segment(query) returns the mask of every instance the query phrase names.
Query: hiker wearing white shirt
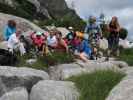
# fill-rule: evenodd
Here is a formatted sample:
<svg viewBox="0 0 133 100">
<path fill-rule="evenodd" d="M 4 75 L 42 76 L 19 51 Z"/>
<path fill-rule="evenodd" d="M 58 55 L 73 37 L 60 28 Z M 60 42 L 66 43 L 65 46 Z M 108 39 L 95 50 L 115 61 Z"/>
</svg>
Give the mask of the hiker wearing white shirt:
<svg viewBox="0 0 133 100">
<path fill-rule="evenodd" d="M 8 47 L 9 51 L 13 53 L 14 50 L 18 49 L 20 52 L 21 56 L 25 54 L 26 52 L 25 48 L 24 47 L 23 43 L 20 42 L 19 37 L 21 33 L 22 32 L 18 31 L 17 32 L 12 34 L 9 38 L 8 43 Z"/>
<path fill-rule="evenodd" d="M 51 29 L 50 34 L 47 38 L 47 45 L 52 48 L 55 48 L 56 47 L 58 42 L 57 41 L 55 34 L 53 30 L 52 31 Z"/>
</svg>

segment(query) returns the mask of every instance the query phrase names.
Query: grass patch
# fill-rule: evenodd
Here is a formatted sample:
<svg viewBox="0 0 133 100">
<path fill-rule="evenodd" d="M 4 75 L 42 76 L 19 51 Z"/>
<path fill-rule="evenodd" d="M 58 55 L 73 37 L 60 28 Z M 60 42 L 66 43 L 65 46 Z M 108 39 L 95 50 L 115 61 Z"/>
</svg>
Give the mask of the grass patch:
<svg viewBox="0 0 133 100">
<path fill-rule="evenodd" d="M 93 73 L 89 74 L 85 74 L 75 77 L 77 76 L 74 76 L 68 79 L 69 81 L 73 81 L 76 85 L 76 87 L 77 87 L 79 91 L 81 96 L 80 96 L 79 100 L 105 100 L 105 99 L 108 95 L 109 93 L 116 84 L 118 84 L 125 75 L 119 72 L 115 72 L 110 70 L 106 71 L 97 71 Z"/>
<path fill-rule="evenodd" d="M 117 58 L 119 59 L 126 62 L 131 66 L 133 66 L 133 48 L 131 49 L 122 49 L 119 57 Z"/>
<path fill-rule="evenodd" d="M 27 60 L 32 58 L 32 55 L 31 54 L 27 54 L 27 55 L 20 57 L 22 56 L 18 56 L 18 60 L 19 60 L 18 64 L 15 66 L 20 67 L 26 67 L 38 69 L 43 70 L 47 69 L 49 66 L 53 66 L 59 64 L 70 63 L 74 62 L 74 57 L 72 55 L 65 53 L 52 53 L 52 55 L 44 56 L 39 56 L 37 57 L 37 61 L 35 63 L 31 64 L 26 63 L 26 59 Z"/>
</svg>

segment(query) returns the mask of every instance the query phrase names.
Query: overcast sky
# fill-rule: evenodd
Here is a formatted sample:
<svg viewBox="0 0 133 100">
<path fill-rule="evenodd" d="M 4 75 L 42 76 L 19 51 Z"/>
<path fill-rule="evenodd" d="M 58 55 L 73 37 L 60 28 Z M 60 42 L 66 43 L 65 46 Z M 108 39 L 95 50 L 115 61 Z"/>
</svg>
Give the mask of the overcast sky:
<svg viewBox="0 0 133 100">
<path fill-rule="evenodd" d="M 106 18 L 110 20 L 110 17 L 113 16 L 117 16 L 119 19 L 119 23 L 120 21 L 121 26 L 127 28 L 129 32 L 129 34 L 128 39 L 129 37 L 132 41 L 133 39 L 133 0 L 66 0 L 68 3 L 70 7 L 71 2 L 74 2 L 74 7 L 76 11 L 80 16 L 80 17 L 85 18 L 86 18 L 90 15 L 100 16 L 99 15 L 101 14 L 99 13 L 103 13 L 108 17 Z"/>
</svg>

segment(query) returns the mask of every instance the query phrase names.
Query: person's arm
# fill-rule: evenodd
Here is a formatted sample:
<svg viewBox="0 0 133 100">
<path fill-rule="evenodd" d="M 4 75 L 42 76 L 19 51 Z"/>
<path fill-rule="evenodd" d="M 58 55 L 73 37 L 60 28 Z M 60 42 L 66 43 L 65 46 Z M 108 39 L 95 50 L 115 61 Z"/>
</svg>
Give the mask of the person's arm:
<svg viewBox="0 0 133 100">
<path fill-rule="evenodd" d="M 98 26 L 98 32 L 100 36 L 100 38 L 103 38 L 102 30 L 99 24 Z"/>
<path fill-rule="evenodd" d="M 18 37 L 16 37 L 15 35 L 11 37 L 13 42 L 16 44 L 18 44 L 20 42 Z M 15 34 L 15 33 L 14 32 L 14 34 Z"/>
<path fill-rule="evenodd" d="M 32 40 L 35 38 L 35 32 L 32 32 L 30 36 Z"/>
<path fill-rule="evenodd" d="M 3 35 L 5 40 L 7 40 L 8 31 L 7 26 L 4 30 L 4 34 Z"/>
<path fill-rule="evenodd" d="M 62 38 L 61 43 L 65 48 L 67 53 L 68 53 L 69 49 L 65 41 L 64 41 Z"/>
<path fill-rule="evenodd" d="M 86 25 L 84 32 L 84 33 L 88 33 L 88 27 L 90 26 Z"/>
<path fill-rule="evenodd" d="M 115 31 L 120 32 L 120 25 L 118 23 L 117 27 L 117 30 Z"/>
</svg>

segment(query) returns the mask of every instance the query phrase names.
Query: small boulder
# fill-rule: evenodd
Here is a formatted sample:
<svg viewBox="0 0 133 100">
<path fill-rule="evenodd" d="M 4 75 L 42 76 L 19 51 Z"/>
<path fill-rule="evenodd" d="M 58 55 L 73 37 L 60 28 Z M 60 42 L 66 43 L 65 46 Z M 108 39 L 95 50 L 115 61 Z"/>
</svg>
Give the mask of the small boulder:
<svg viewBox="0 0 133 100">
<path fill-rule="evenodd" d="M 70 64 L 64 64 L 56 66 L 51 66 L 49 69 L 49 71 L 51 79 L 56 80 L 63 80 L 70 77 L 74 75 L 78 75 L 85 72 L 85 69 L 83 68 L 79 65 L 74 63 Z"/>
<path fill-rule="evenodd" d="M 0 86 L 1 90 L 0 91 L 0 96 L 6 92 L 7 92 L 13 89 L 13 88 L 20 87 L 25 87 L 28 91 L 29 93 L 33 85 L 40 81 L 41 80 L 47 80 L 49 79 L 49 75 L 45 72 L 40 70 L 37 70 L 29 68 L 18 68 L 14 67 L 0 66 L 0 84 L 1 82 Z"/>
<path fill-rule="evenodd" d="M 48 80 L 44 80 L 46 81 L 41 81 L 35 85 L 33 86 L 30 96 L 30 100 L 78 100 L 79 94 L 77 91 L 77 90 L 74 85 L 74 83 L 70 82 L 56 81 Z"/>
<path fill-rule="evenodd" d="M 28 93 L 26 89 L 21 87 L 18 87 L 14 89 L 9 92 L 5 93 L 4 95 L 0 97 L 0 100 L 28 100 Z"/>
</svg>

